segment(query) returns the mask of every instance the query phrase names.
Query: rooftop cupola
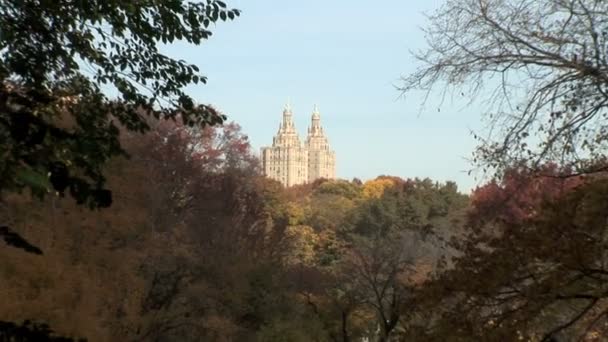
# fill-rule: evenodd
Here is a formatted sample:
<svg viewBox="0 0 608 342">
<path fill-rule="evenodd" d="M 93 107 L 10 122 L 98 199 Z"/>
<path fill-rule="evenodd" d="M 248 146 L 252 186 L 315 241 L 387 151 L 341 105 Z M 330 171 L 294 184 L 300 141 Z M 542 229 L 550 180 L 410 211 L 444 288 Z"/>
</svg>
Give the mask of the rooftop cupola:
<svg viewBox="0 0 608 342">
<path fill-rule="evenodd" d="M 290 133 L 295 132 L 295 126 L 293 120 L 293 115 L 291 107 L 290 102 L 288 101 L 284 108 L 283 113 L 283 120 L 280 127 L 280 132 L 288 132 Z"/>
<path fill-rule="evenodd" d="M 315 103 L 313 110 L 311 122 L 311 125 L 308 130 L 309 135 L 314 136 L 319 136 L 323 135 L 323 130 L 320 123 L 320 112 L 317 105 Z"/>
<path fill-rule="evenodd" d="M 315 104 L 313 109 L 312 118 L 314 120 L 320 120 L 320 113 L 317 105 Z"/>
</svg>

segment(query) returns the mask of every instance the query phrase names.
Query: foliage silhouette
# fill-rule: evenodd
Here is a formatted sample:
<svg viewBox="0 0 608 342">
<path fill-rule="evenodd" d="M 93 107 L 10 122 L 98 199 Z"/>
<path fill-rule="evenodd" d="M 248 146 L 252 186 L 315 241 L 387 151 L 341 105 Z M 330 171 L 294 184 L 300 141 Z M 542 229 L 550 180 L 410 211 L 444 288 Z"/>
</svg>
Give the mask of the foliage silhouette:
<svg viewBox="0 0 608 342">
<path fill-rule="evenodd" d="M 428 19 L 428 24 L 424 31 L 428 46 L 414 55 L 422 63 L 416 71 L 403 77 L 400 87 L 403 92 L 421 90 L 428 93 L 444 85 L 443 91 L 474 101 L 480 99 L 493 105 L 487 116 L 491 125 L 490 136 L 475 135 L 480 144 L 473 159 L 486 169 L 503 171 L 520 163 L 534 170 L 548 163 L 557 163 L 566 175 L 572 172 L 593 173 L 607 170 L 605 151 L 608 141 L 606 121 L 608 110 L 608 30 L 605 23 L 608 18 L 608 5 L 607 1 L 587 0 L 572 1 L 560 0 L 457 0 L 444 2 Z"/>
<path fill-rule="evenodd" d="M 19 235 L 6 226 L 0 226 L 0 237 L 2 237 L 7 245 L 15 247 L 23 250 L 30 253 L 41 255 L 43 254 L 41 250 L 37 247 L 31 244 L 24 239 Z"/>
<path fill-rule="evenodd" d="M 10 322 L 0 321 L 0 342 L 80 342 L 85 342 L 88 340 L 82 338 L 76 339 L 66 337 L 56 336 L 47 324 L 31 322 L 26 320 L 20 325 Z"/>
<path fill-rule="evenodd" d="M 105 1 L 58 1 L 11 0 L 0 3 L 0 50 L 0 153 L 3 159 L 0 169 L 0 190 L 18 191 L 27 188 L 40 199 L 49 193 L 70 194 L 78 203 L 93 208 L 105 208 L 112 204 L 112 192 L 106 188 L 102 168 L 112 157 L 126 155 L 119 141 L 119 126 L 135 132 L 148 131 L 147 115 L 165 119 L 181 119 L 186 125 L 202 127 L 222 123 L 225 117 L 209 106 L 196 104 L 183 90 L 188 85 L 206 81 L 195 65 L 169 57 L 159 51 L 160 45 L 180 41 L 198 45 L 211 36 L 210 26 L 219 21 L 232 20 L 240 14 L 239 10 L 227 9 L 225 2 L 212 0 L 204 2 L 177 1 L 163 2 L 147 0 L 134 3 L 117 0 Z M 108 89 L 116 91 L 118 98 L 112 101 L 106 95 Z"/>
</svg>

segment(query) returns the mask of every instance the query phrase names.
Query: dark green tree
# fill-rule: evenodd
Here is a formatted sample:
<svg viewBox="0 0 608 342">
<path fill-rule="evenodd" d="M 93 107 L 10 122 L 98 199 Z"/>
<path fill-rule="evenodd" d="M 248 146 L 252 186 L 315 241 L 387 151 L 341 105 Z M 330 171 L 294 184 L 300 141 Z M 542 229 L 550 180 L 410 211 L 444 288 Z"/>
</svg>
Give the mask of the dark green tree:
<svg viewBox="0 0 608 342">
<path fill-rule="evenodd" d="M 28 321 L 23 322 L 23 324 L 16 324 L 9 322 L 0 321 L 0 340 L 4 341 L 25 342 L 31 341 L 50 342 L 86 342 L 86 339 L 73 339 L 73 338 L 57 336 L 47 325 Z"/>
<path fill-rule="evenodd" d="M 218 22 L 234 19 L 241 12 L 228 8 L 224 2 L 213 0 L 198 2 L 179 0 L 158 1 L 154 0 L 122 1 L 116 0 L 73 1 L 69 0 L 10 0 L 0 3 L 0 191 L 20 191 L 27 189 L 40 198 L 50 193 L 69 194 L 79 203 L 93 208 L 110 206 L 113 194 L 105 186 L 103 167 L 110 158 L 126 154 L 119 141 L 120 128 L 136 132 L 148 131 L 147 116 L 165 119 L 178 119 L 190 126 L 203 126 L 221 123 L 226 118 L 209 106 L 196 104 L 184 91 L 185 86 L 207 81 L 195 65 L 169 57 L 160 51 L 160 45 L 183 41 L 198 45 L 211 36 L 210 27 Z M 107 93 L 115 93 L 117 98 L 110 98 Z"/>
<path fill-rule="evenodd" d="M 103 166 L 110 157 L 126 154 L 118 142 L 119 125 L 137 133 L 148 130 L 145 116 L 180 119 L 190 126 L 222 123 L 225 117 L 208 106 L 198 105 L 183 90 L 185 86 L 206 81 L 195 65 L 169 57 L 160 52 L 158 45 L 182 40 L 194 44 L 200 44 L 211 35 L 209 27 L 220 20 L 226 21 L 240 15 L 238 10 L 227 9 L 223 2 L 212 0 L 204 2 L 143 0 L 139 1 L 80 1 L 11 0 L 0 3 L 0 189 L 12 191 L 27 188 L 40 197 L 49 192 L 69 193 L 79 202 L 96 208 L 111 205 L 111 192 L 104 188 Z M 109 99 L 107 90 L 116 92 L 117 99 Z"/>
<path fill-rule="evenodd" d="M 428 179 L 403 181 L 398 179 L 394 186 L 386 189 L 381 197 L 368 200 L 355 209 L 340 229 L 340 234 L 345 240 L 349 247 L 345 257 L 342 261 L 343 272 L 349 275 L 348 282 L 353 293 L 352 297 L 360 298 L 362 306 L 371 312 L 375 320 L 369 327 L 370 335 L 376 337 L 380 341 L 388 341 L 406 331 L 415 311 L 413 300 L 417 287 L 425 278 L 428 271 L 434 268 L 439 259 L 437 253 L 443 245 L 442 236 L 446 236 L 446 231 L 457 231 L 463 211 L 467 204 L 467 197 L 459 193 L 454 183 L 439 184 Z"/>
</svg>

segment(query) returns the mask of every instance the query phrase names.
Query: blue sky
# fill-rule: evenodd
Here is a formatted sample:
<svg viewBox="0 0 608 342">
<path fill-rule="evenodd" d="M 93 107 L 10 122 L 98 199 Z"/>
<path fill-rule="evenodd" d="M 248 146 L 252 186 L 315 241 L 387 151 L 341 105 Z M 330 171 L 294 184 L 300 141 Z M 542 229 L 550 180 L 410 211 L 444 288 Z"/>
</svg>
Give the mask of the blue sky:
<svg viewBox="0 0 608 342">
<path fill-rule="evenodd" d="M 476 144 L 469 131 L 481 129 L 481 109 L 449 101 L 441 102 L 438 94 L 429 98 L 425 110 L 421 110 L 422 94 L 412 93 L 403 98 L 395 88 L 400 76 L 413 71 L 417 64 L 409 52 L 424 48 L 424 35 L 420 28 L 425 25 L 424 13 L 430 13 L 442 3 L 438 0 L 396 0 L 382 1 L 344 0 L 320 1 L 234 0 L 228 5 L 242 10 L 242 16 L 232 22 L 218 24 L 211 39 L 201 46 L 179 44 L 168 47 L 168 54 L 197 64 L 208 78 L 208 84 L 190 87 L 189 92 L 197 101 L 214 105 L 243 127 L 257 152 L 261 146 L 272 144 L 272 136 L 276 133 L 284 104 L 290 98 L 299 135 L 304 138 L 314 104 L 318 104 L 324 128 L 337 155 L 337 175 L 348 180 L 355 177 L 365 180 L 384 174 L 405 177 L 429 177 L 437 181 L 453 180 L 466 192 L 479 182 L 465 172 L 472 167 L 468 160 Z"/>
</svg>

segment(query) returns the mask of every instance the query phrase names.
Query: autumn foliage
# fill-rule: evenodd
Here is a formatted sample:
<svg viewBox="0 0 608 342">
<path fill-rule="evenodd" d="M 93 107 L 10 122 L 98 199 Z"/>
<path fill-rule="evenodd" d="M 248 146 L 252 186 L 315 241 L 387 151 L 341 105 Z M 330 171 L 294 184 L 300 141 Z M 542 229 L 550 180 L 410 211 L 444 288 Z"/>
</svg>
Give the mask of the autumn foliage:
<svg viewBox="0 0 608 342">
<path fill-rule="evenodd" d="M 473 226 L 478 226 L 487 221 L 499 221 L 509 223 L 520 223 L 536 215 L 543 203 L 554 201 L 578 186 L 583 182 L 583 177 L 579 176 L 572 177 L 562 176 L 553 165 L 548 165 L 540 171 L 533 172 L 515 168 L 507 170 L 501 180 L 494 180 L 474 190 L 471 196 L 471 209 L 469 217 Z"/>
<path fill-rule="evenodd" d="M 426 180 L 409 180 L 384 177 L 364 183 L 322 179 L 311 184 L 288 189 L 262 176 L 248 140 L 235 122 L 199 130 L 170 121 L 150 122 L 152 130 L 144 135 L 122 132 L 121 141 L 130 158 L 116 158 L 106 167 L 107 185 L 113 189 L 114 202 L 110 208 L 91 212 L 64 196 L 49 196 L 42 202 L 25 194 L 6 194 L 0 214 L 3 220 L 46 253 L 41 257 L 10 246 L 2 248 L 0 289 L 9 299 L 0 306 L 0 321 L 19 322 L 30 320 L 48 325 L 61 335 L 98 341 L 133 340 L 252 340 L 273 341 L 280 337 L 295 341 L 352 339 L 372 335 L 387 314 L 393 319 L 383 330 L 382 337 L 397 336 L 398 324 L 404 316 L 397 311 L 415 290 L 411 279 L 422 265 L 437 262 L 422 258 L 422 248 L 438 243 L 422 237 L 434 230 L 445 231 L 449 228 L 441 218 L 463 212 L 467 199 L 453 188 Z M 372 293 L 380 285 L 392 289 L 377 300 Z M 371 283 L 365 279 L 373 273 L 383 283 Z M 382 226 L 395 222 L 387 231 Z"/>
<path fill-rule="evenodd" d="M 590 337 L 604 334 L 605 299 L 603 255 L 607 188 L 603 178 L 564 177 L 548 165 L 541 176 L 518 169 L 509 170 L 503 178 L 477 188 L 470 197 L 459 193 L 454 183 L 383 176 L 368 181 L 324 180 L 287 189 L 262 175 L 246 135 L 236 123 L 200 130 L 169 121 L 151 122 L 152 131 L 140 136 L 123 132 L 120 139 L 131 157 L 113 159 L 106 169 L 107 183 L 113 190 L 113 206 L 93 212 L 58 194 L 39 200 L 26 194 L 6 193 L 0 209 L 1 220 L 44 252 L 42 256 L 9 246 L 0 249 L 0 290 L 7 299 L 0 306 L 0 327 L 40 329 L 49 339 L 56 335 L 99 341 L 133 340 L 228 341 L 353 341 L 364 337 L 383 341 L 406 340 L 498 340 Z"/>
</svg>

